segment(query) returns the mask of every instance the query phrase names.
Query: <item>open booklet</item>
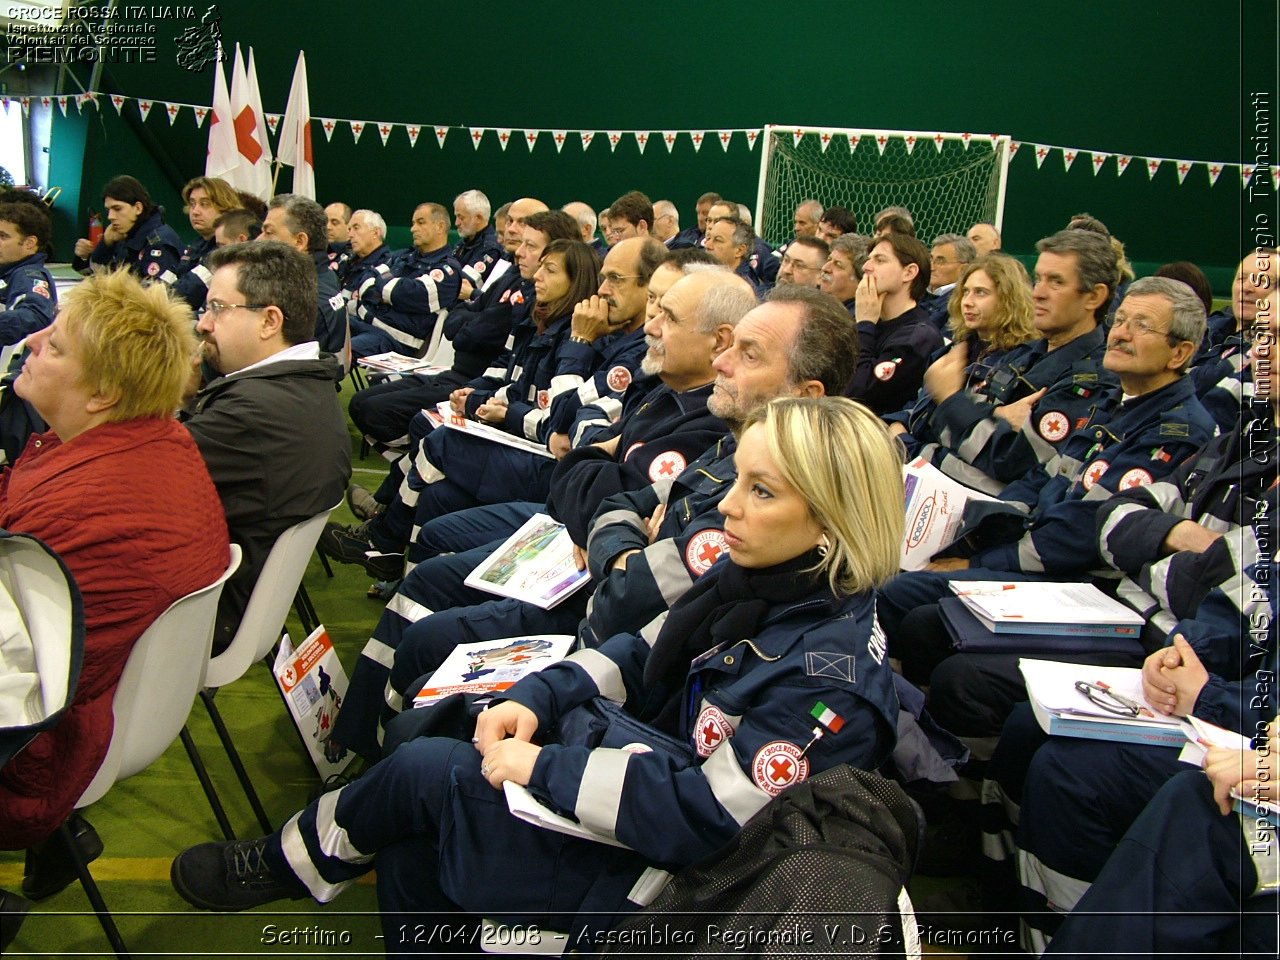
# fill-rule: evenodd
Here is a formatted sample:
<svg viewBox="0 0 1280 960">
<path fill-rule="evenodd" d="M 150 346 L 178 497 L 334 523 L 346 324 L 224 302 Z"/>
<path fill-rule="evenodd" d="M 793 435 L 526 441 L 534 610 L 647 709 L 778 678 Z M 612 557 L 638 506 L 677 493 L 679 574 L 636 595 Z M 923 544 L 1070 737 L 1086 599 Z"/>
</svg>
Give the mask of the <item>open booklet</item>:
<svg viewBox="0 0 1280 960">
<path fill-rule="evenodd" d="M 449 368 L 436 365 L 425 359 L 412 357 L 393 351 L 358 358 L 357 362 L 361 366 L 377 372 L 434 374 L 446 371 Z"/>
<path fill-rule="evenodd" d="M 427 706 L 455 693 L 493 693 L 507 690 L 518 680 L 564 658 L 575 643 L 575 636 L 553 634 L 528 636 L 456 645 L 414 699 L 414 707 Z"/>
<path fill-rule="evenodd" d="M 467 433 L 469 435 L 544 457 L 555 458 L 546 445 L 517 436 L 490 424 L 467 418 L 454 412 L 449 401 L 441 401 L 435 409 L 434 414 L 427 410 L 423 411 L 435 425 Z"/>
<path fill-rule="evenodd" d="M 574 546 L 564 525 L 541 513 L 531 518 L 466 577 L 464 585 L 483 591 L 524 601 L 543 609 L 550 609 L 584 586 L 590 578 L 589 571 L 577 569 L 574 554 Z"/>
<path fill-rule="evenodd" d="M 1186 736 L 1179 718 L 1165 716 L 1154 709 L 1143 697 L 1140 669 L 1020 658 L 1019 664 L 1033 712 L 1041 728 L 1050 735 L 1180 747 L 1186 742 Z"/>
<path fill-rule="evenodd" d="M 903 570 L 912 571 L 924 569 L 936 553 L 953 543 L 962 523 L 965 505 L 972 500 L 995 500 L 991 497 L 967 487 L 944 474 L 921 456 L 904 466 L 904 476 L 906 512 L 906 530 L 902 546 L 900 565 Z"/>
</svg>

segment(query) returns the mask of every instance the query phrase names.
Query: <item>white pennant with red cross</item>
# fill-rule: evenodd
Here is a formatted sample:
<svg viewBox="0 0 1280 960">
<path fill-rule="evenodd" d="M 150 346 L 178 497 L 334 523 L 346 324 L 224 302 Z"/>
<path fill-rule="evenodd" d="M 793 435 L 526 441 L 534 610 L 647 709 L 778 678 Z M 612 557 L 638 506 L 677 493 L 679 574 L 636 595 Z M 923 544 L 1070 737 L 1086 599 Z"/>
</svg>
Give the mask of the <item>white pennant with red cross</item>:
<svg viewBox="0 0 1280 960">
<path fill-rule="evenodd" d="M 353 141 L 358 142 L 366 125 L 365 121 L 357 120 L 348 121 L 353 137 Z"/>
<path fill-rule="evenodd" d="M 282 114 L 270 113 L 264 113 L 265 121 L 271 133 L 275 135 L 282 117 Z"/>
<path fill-rule="evenodd" d="M 672 152 L 677 136 L 677 131 L 662 131 L 662 139 L 669 153 Z"/>
<path fill-rule="evenodd" d="M 56 97 L 56 101 L 63 116 L 65 118 L 67 114 L 68 96 L 61 95 Z"/>
<path fill-rule="evenodd" d="M 1211 186 L 1215 185 L 1223 169 L 1221 165 L 1215 163 L 1207 165 L 1206 169 L 1208 174 L 1209 181 Z"/>
<path fill-rule="evenodd" d="M 907 135 L 904 139 L 904 141 L 908 155 L 912 154 L 917 141 L 917 138 L 913 135 Z"/>
<path fill-rule="evenodd" d="M 760 131 L 755 129 L 750 129 L 745 132 L 749 150 L 753 150 L 756 143 L 760 135 Z"/>
<path fill-rule="evenodd" d="M 968 150 L 972 139 L 972 134 L 967 132 L 961 134 L 960 138 L 962 142 L 963 148 L 966 152 Z"/>
<path fill-rule="evenodd" d="M 690 136 L 696 153 L 699 152 L 702 144 L 705 138 L 705 131 L 690 131 Z"/>
<path fill-rule="evenodd" d="M 406 125 L 406 130 L 411 146 L 412 147 L 416 146 L 416 142 L 421 131 L 421 127 L 416 125 Z"/>
<path fill-rule="evenodd" d="M 389 137 L 394 129 L 395 124 L 386 122 L 377 123 L 377 127 L 381 140 L 382 144 L 385 148 Z"/>
<path fill-rule="evenodd" d="M 825 131 L 820 134 L 820 148 L 822 153 L 825 153 L 830 145 L 833 136 L 828 132 Z"/>
<path fill-rule="evenodd" d="M 557 153 L 560 153 L 567 139 L 567 131 L 563 130 L 551 130 L 553 144 L 554 142 Z"/>
<path fill-rule="evenodd" d="M 579 135 L 581 140 L 582 148 L 584 152 L 588 149 L 593 141 L 595 135 L 595 131 L 580 131 Z"/>
<path fill-rule="evenodd" d="M 1178 161 L 1176 168 L 1179 185 L 1182 184 L 1193 165 L 1186 161 Z"/>
<path fill-rule="evenodd" d="M 1041 167 L 1050 150 L 1045 146 L 1036 143 L 1035 158 L 1037 170 Z"/>
<path fill-rule="evenodd" d="M 795 148 L 799 146 L 805 134 L 803 130 L 798 128 L 793 131 L 793 140 Z"/>
<path fill-rule="evenodd" d="M 473 128 L 469 128 L 469 136 L 474 148 L 478 149 L 483 138 L 484 132 L 484 128 Z"/>
<path fill-rule="evenodd" d="M 532 152 L 541 133 L 539 130 L 526 130 L 524 135 L 525 141 L 530 152 Z"/>
<path fill-rule="evenodd" d="M 118 116 L 122 114 L 122 108 L 126 98 L 119 95 L 110 95 L 110 101 L 117 111 Z M 65 98 L 59 98 L 64 101 L 65 101 Z"/>
<path fill-rule="evenodd" d="M 875 141 L 880 154 L 883 155 L 886 145 L 887 147 L 888 138 L 882 134 L 876 137 Z"/>
<path fill-rule="evenodd" d="M 153 101 L 141 99 L 137 100 L 139 113 L 144 121 L 146 120 L 153 105 Z"/>
<path fill-rule="evenodd" d="M 1117 176 L 1123 174 L 1132 161 L 1132 157 L 1128 155 L 1116 155 L 1117 171 Z"/>
<path fill-rule="evenodd" d="M 1070 149 L 1063 150 L 1064 170 L 1069 171 L 1077 156 L 1077 151 Z"/>
<path fill-rule="evenodd" d="M 851 153 L 855 152 L 861 139 L 860 135 L 856 134 L 851 134 L 847 136 L 849 148 Z"/>
<path fill-rule="evenodd" d="M 448 127 L 438 127 L 434 127 L 434 132 L 438 142 L 439 147 L 443 148 L 449 129 Z"/>
<path fill-rule="evenodd" d="M 1158 170 L 1162 162 L 1162 158 L 1148 158 L 1146 161 L 1146 165 L 1149 181 L 1153 178 L 1155 174 Z"/>
<path fill-rule="evenodd" d="M 606 131 L 607 140 L 610 146 L 611 152 L 614 152 L 621 141 L 622 135 L 621 131 L 613 130 L 615 131 Z"/>
<path fill-rule="evenodd" d="M 334 130 L 336 127 L 336 121 L 331 118 L 324 118 L 318 117 L 316 118 L 320 123 L 327 142 L 331 141 Z"/>
<path fill-rule="evenodd" d="M 1241 164 L 1240 171 L 1242 184 L 1242 188 L 1247 188 L 1253 177 L 1254 173 L 1257 168 L 1252 164 Z"/>
<path fill-rule="evenodd" d="M 1094 175 L 1096 176 L 1111 154 L 1102 152 L 1092 152 L 1090 155 Z"/>
<path fill-rule="evenodd" d="M 640 153 L 643 154 L 652 133 L 645 131 L 637 131 L 634 135 Z"/>
<path fill-rule="evenodd" d="M 165 102 L 164 107 L 171 127 L 180 113 L 181 108 L 181 104 Z"/>
<path fill-rule="evenodd" d="M 945 139 L 941 133 L 935 133 L 932 138 L 937 152 L 941 154 Z"/>
</svg>

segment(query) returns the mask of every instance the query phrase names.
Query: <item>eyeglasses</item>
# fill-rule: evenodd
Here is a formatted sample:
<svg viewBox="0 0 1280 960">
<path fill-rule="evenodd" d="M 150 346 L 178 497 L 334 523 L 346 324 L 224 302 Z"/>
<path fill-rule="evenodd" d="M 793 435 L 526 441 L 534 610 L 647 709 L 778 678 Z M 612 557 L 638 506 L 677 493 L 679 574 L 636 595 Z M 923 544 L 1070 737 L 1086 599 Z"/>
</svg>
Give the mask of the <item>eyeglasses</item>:
<svg viewBox="0 0 1280 960">
<path fill-rule="evenodd" d="M 210 313 L 216 321 L 227 311 L 237 309 L 245 309 L 253 311 L 265 310 L 271 304 L 230 304 L 215 300 L 209 300 L 197 313 L 198 318 Z"/>
<path fill-rule="evenodd" d="M 784 254 L 781 259 L 782 266 L 790 266 L 793 270 L 799 270 L 812 272 L 822 270 L 822 265 L 810 265 Z"/>
<path fill-rule="evenodd" d="M 1097 706 L 1110 713 L 1133 718 L 1150 713 L 1143 705 L 1132 699 L 1115 692 L 1106 686 L 1084 681 L 1075 681 L 1075 689 Z"/>
<path fill-rule="evenodd" d="M 619 286 L 624 282 L 630 280 L 636 280 L 640 279 L 639 275 L 622 275 L 615 272 L 607 272 L 601 274 L 600 279 L 601 286 L 607 283 L 611 286 Z"/>
<path fill-rule="evenodd" d="M 1117 315 L 1112 322 L 1112 329 L 1119 329 L 1127 327 L 1132 331 L 1134 335 L 1151 334 L 1168 337 L 1172 342 L 1177 342 L 1177 338 L 1172 335 L 1170 331 L 1156 329 L 1144 320 L 1139 318 L 1131 319 Z"/>
</svg>

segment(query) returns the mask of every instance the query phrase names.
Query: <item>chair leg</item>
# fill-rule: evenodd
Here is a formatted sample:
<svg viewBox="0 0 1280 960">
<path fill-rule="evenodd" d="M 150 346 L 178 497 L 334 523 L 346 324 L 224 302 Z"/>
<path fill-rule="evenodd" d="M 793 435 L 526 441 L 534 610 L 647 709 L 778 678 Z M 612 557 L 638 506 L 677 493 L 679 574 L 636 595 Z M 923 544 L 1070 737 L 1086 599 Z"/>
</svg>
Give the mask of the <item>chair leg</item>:
<svg viewBox="0 0 1280 960">
<path fill-rule="evenodd" d="M 184 725 L 180 737 L 198 779 L 205 793 L 217 822 L 227 841 L 237 840 L 226 813 L 202 759 L 187 727 Z"/>
<path fill-rule="evenodd" d="M 112 948 L 118 957 L 128 960 L 130 955 L 118 929 L 94 879 L 80 854 L 67 822 L 65 820 L 58 830 L 58 835 L 75 864 L 81 884 Z"/>
<path fill-rule="evenodd" d="M 328 558 L 323 552 L 316 551 L 316 553 L 326 574 L 327 578 L 332 579 L 334 574 Z"/>
<path fill-rule="evenodd" d="M 309 636 L 319 624 L 319 619 L 305 586 L 300 583 L 294 598 L 294 607 L 304 630 L 304 635 Z"/>
<path fill-rule="evenodd" d="M 207 690 L 202 690 L 199 697 L 203 701 L 225 750 L 252 809 L 264 833 L 272 833 L 274 829 L 250 780 L 214 700 L 213 694 Z"/>
</svg>

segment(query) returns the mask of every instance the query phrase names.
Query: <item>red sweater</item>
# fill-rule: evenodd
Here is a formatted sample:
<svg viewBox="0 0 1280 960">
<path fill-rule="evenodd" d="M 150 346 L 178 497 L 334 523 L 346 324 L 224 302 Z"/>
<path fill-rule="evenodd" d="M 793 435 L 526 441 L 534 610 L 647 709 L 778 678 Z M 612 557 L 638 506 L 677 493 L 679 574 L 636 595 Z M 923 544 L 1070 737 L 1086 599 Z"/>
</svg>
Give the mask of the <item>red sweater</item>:
<svg viewBox="0 0 1280 960">
<path fill-rule="evenodd" d="M 130 650 L 143 631 L 173 601 L 217 579 L 229 560 L 228 535 L 221 503 L 190 433 L 173 419 L 147 418 L 101 425 L 63 443 L 52 432 L 32 437 L 19 460 L 0 477 L 0 528 L 37 537 L 57 552 L 73 573 L 83 598 L 86 626 L 83 666 L 72 704 L 56 727 L 38 736 L 0 771 L 0 848 L 17 850 L 46 838 L 71 811 L 104 759 L 113 728 L 112 699 Z"/>
</svg>

